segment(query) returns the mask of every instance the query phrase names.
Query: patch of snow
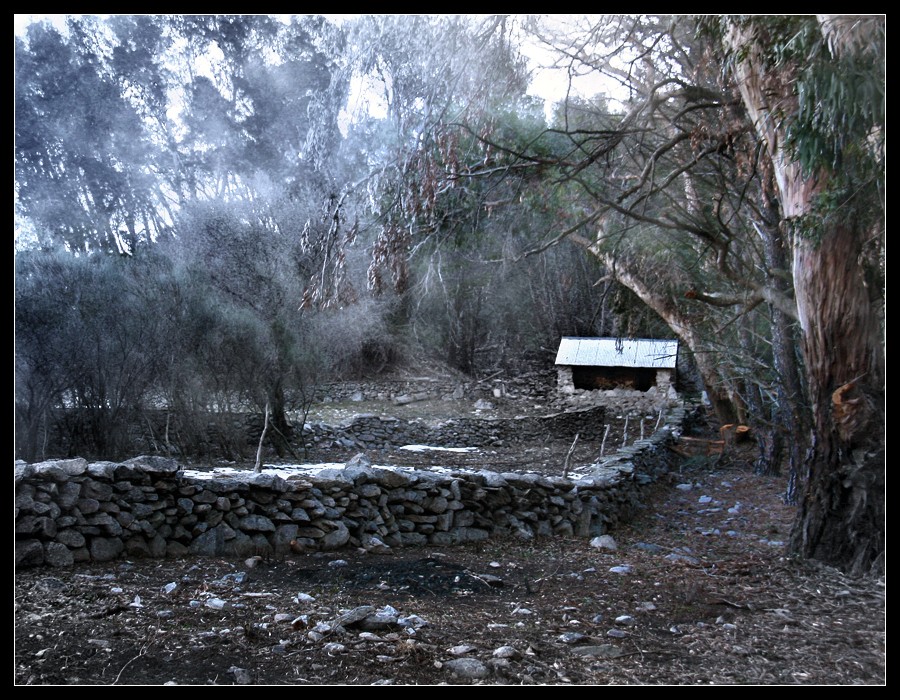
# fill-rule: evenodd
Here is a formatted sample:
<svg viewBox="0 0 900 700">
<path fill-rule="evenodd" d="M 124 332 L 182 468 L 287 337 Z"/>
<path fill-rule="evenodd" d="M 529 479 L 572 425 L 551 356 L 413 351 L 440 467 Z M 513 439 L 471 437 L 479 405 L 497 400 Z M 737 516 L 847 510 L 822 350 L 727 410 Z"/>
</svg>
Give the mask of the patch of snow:
<svg viewBox="0 0 900 700">
<path fill-rule="evenodd" d="M 320 464 L 294 465 L 263 465 L 263 474 L 274 475 L 285 479 L 291 476 L 302 475 L 314 475 L 325 469 L 344 469 L 344 463 L 318 463 Z M 217 467 L 210 470 L 197 470 L 187 469 L 183 471 L 183 475 L 188 478 L 199 479 L 232 478 L 255 474 L 254 470 L 242 470 L 229 467 Z"/>
<path fill-rule="evenodd" d="M 343 470 L 347 464 L 340 462 L 301 464 L 263 465 L 262 474 L 288 479 L 292 477 L 313 476 L 324 470 Z M 244 470 L 229 466 L 221 466 L 205 469 L 184 469 L 181 473 L 184 477 L 199 480 L 251 477 L 257 473 L 252 470 Z M 449 468 L 437 465 L 415 467 L 392 465 L 380 465 L 372 464 L 370 468 L 388 470 L 401 473 L 423 471 L 441 474 L 464 472 L 476 473 L 477 470 L 469 470 L 456 467 Z M 480 452 L 478 447 L 443 447 L 423 445 L 407 445 L 397 448 L 405 451 L 416 452 L 434 451 L 439 452 L 472 453 Z M 568 478 L 574 481 L 591 473 L 589 464 L 580 469 L 576 468 L 569 471 Z"/>
<path fill-rule="evenodd" d="M 442 451 L 462 453 L 478 452 L 478 448 L 472 447 L 459 447 L 455 448 L 451 447 L 443 447 L 420 445 L 405 445 L 407 446 L 402 446 L 398 449 L 416 452 L 431 451 Z"/>
</svg>

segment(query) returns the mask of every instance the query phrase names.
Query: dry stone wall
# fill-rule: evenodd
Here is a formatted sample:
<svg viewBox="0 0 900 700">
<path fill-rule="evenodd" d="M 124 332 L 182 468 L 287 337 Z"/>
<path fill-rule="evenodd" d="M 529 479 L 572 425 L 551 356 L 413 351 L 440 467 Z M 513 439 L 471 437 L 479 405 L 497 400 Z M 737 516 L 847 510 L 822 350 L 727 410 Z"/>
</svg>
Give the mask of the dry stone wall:
<svg viewBox="0 0 900 700">
<path fill-rule="evenodd" d="M 15 462 L 16 566 L 67 567 L 79 562 L 107 561 L 123 557 L 152 557 L 281 555 L 291 550 L 326 551 L 355 546 L 379 552 L 407 545 L 458 544 L 506 534 L 523 538 L 562 536 L 588 537 L 603 534 L 631 516 L 641 499 L 641 488 L 669 470 L 670 451 L 664 448 L 680 428 L 683 410 L 671 410 L 668 422 L 656 433 L 590 466 L 589 475 L 575 479 L 516 473 L 403 471 L 358 464 L 285 479 L 273 474 L 239 473 L 227 478 L 190 478 L 175 460 L 148 455 L 123 462 L 88 462 L 82 458 L 34 463 Z"/>
</svg>

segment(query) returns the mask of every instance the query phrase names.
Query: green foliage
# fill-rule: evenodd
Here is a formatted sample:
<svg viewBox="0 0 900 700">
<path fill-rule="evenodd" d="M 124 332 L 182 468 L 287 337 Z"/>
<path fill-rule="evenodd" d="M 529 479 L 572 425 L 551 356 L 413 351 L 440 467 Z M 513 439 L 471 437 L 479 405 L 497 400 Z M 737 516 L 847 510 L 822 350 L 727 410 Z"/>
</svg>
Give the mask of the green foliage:
<svg viewBox="0 0 900 700">
<path fill-rule="evenodd" d="M 23 213 L 33 221 L 45 238 L 55 237 L 77 248 L 92 246 L 123 250 L 122 241 L 115 238 L 120 227 L 132 230 L 135 217 L 150 216 L 155 203 L 151 185 L 141 165 L 151 146 L 142 136 L 139 115 L 120 93 L 119 88 L 110 77 L 97 69 L 97 62 L 89 47 L 78 41 L 78 32 L 67 39 L 49 25 L 39 24 L 30 28 L 27 42 L 16 39 L 16 143 L 15 148 L 16 194 Z"/>
<path fill-rule="evenodd" d="M 850 222 L 864 230 L 870 229 L 883 219 L 883 199 L 881 183 L 882 174 L 873 175 L 869 180 L 859 181 L 859 174 L 869 169 L 869 163 L 854 171 L 849 165 L 844 172 L 835 173 L 829 183 L 829 187 L 813 196 L 812 205 L 805 214 L 793 218 L 788 222 L 792 233 L 805 240 L 818 243 L 824 233 L 846 225 Z"/>
<path fill-rule="evenodd" d="M 748 60 L 751 47 L 761 52 L 763 68 L 782 81 L 796 99 L 795 105 L 779 103 L 791 156 L 800 164 L 806 177 L 823 170 L 838 174 L 850 167 L 863 165 L 859 155 L 866 154 L 883 165 L 883 145 L 886 110 L 885 47 L 884 22 L 878 16 L 849 19 L 862 27 L 828 29 L 815 15 L 801 16 L 760 16 L 707 19 L 699 24 L 713 36 L 721 36 L 728 22 L 749 30 L 754 41 L 744 43 L 725 58 L 724 66 L 727 71 L 731 64 Z M 853 32 L 862 34 L 862 39 L 852 37 Z M 847 158 L 851 151 L 857 157 Z"/>
<path fill-rule="evenodd" d="M 814 18 L 795 18 L 789 23 L 793 32 L 777 31 L 785 22 L 756 20 L 757 31 L 773 27 L 764 48 L 773 70 L 790 77 L 790 88 L 796 99 L 796 109 L 785 115 L 784 127 L 789 154 L 799 165 L 805 177 L 815 177 L 826 186 L 817 193 L 811 210 L 792 224 L 794 232 L 810 241 L 844 221 L 854 221 L 865 229 L 881 216 L 885 158 L 884 151 L 886 103 L 884 24 L 876 17 L 855 19 L 858 26 L 839 26 L 829 29 Z M 863 46 L 854 35 L 864 31 Z"/>
<path fill-rule="evenodd" d="M 854 55 L 837 59 L 825 57 L 803 69 L 797 81 L 798 112 L 788 123 L 787 136 L 793 155 L 808 176 L 821 169 L 838 173 L 852 167 L 851 158 L 847 158 L 848 151 L 856 151 L 856 156 L 865 155 L 881 139 L 885 125 L 885 78 L 882 65 L 873 61 L 871 57 Z M 866 144 L 871 137 L 874 142 Z"/>
</svg>

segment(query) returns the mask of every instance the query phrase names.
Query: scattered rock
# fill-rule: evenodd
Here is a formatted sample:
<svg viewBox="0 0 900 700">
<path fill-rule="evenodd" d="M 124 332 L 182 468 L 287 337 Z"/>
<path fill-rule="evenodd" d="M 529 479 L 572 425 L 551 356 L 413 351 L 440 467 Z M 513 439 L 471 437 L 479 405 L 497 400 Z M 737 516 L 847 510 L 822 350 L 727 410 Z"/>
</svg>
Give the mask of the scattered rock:
<svg viewBox="0 0 900 700">
<path fill-rule="evenodd" d="M 614 538 L 609 535 L 604 535 L 593 538 L 590 542 L 591 546 L 598 549 L 604 549 L 613 551 L 617 550 L 617 544 Z"/>
<path fill-rule="evenodd" d="M 398 624 L 408 629 L 414 631 L 428 625 L 428 621 L 415 614 L 398 618 L 397 620 Z"/>
<path fill-rule="evenodd" d="M 345 613 L 335 620 L 334 626 L 341 625 L 339 626 L 350 627 L 360 622 L 375 612 L 374 606 L 368 605 L 356 607 Z"/>
<path fill-rule="evenodd" d="M 389 554 L 393 549 L 378 537 L 367 533 L 362 537 L 361 542 L 363 549 L 369 553 L 378 554 Z"/>
<path fill-rule="evenodd" d="M 699 560 L 694 557 L 688 555 L 677 553 L 672 553 L 665 556 L 665 559 L 672 562 L 684 562 L 694 564 L 698 564 Z"/>
<path fill-rule="evenodd" d="M 521 657 L 520 652 L 514 647 L 510 645 L 505 645 L 500 647 L 499 647 L 493 651 L 492 656 L 496 658 L 509 659 L 517 659 Z"/>
<path fill-rule="evenodd" d="M 582 646 L 572 648 L 572 653 L 576 655 L 581 656 L 604 658 L 616 658 L 620 656 L 624 653 L 619 647 L 611 644 L 603 644 L 605 645 Z"/>
<path fill-rule="evenodd" d="M 387 605 L 385 608 L 365 617 L 357 625 L 362 629 L 368 631 L 382 631 L 399 627 L 398 614 L 396 610 Z"/>
<path fill-rule="evenodd" d="M 651 543 L 639 542 L 632 546 L 636 549 L 647 552 L 653 554 L 658 554 L 664 552 L 665 548 L 659 545 Z"/>
<path fill-rule="evenodd" d="M 229 673 L 233 674 L 237 684 L 242 685 L 252 684 L 252 677 L 249 671 L 245 669 L 234 666 L 229 668 Z"/>
<path fill-rule="evenodd" d="M 576 644 L 588 638 L 587 636 L 581 633 L 575 632 L 566 632 L 559 636 L 558 639 L 561 643 L 568 644 Z"/>
<path fill-rule="evenodd" d="M 461 645 L 457 645 L 447 649 L 447 652 L 455 656 L 461 656 L 477 651 L 477 647 L 471 645 L 463 644 Z"/>
<path fill-rule="evenodd" d="M 358 453 L 344 464 L 345 468 L 349 468 L 360 467 L 364 468 L 371 467 L 372 463 L 369 457 L 364 453 Z"/>
<path fill-rule="evenodd" d="M 464 679 L 471 680 L 487 678 L 490 674 L 489 668 L 482 662 L 476 659 L 468 658 L 458 658 L 445 662 L 442 667 L 450 672 L 453 676 Z"/>
</svg>

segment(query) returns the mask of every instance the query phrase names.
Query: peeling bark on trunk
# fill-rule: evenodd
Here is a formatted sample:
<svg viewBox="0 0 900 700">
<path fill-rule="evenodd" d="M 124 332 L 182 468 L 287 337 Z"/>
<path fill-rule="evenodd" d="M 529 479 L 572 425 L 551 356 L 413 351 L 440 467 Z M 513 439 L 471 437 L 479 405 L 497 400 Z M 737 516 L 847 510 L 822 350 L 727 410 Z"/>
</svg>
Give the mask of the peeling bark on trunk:
<svg viewBox="0 0 900 700">
<path fill-rule="evenodd" d="M 884 404 L 884 359 L 877 313 L 873 308 L 860 259 L 860 234 L 847 225 L 826 234 L 821 242 L 797 241 L 794 247 L 794 278 L 803 331 L 803 344 L 814 422 L 814 435 L 800 511 L 791 540 L 791 550 L 805 557 L 822 560 L 858 575 L 879 564 L 884 548 L 885 427 Z"/>
<path fill-rule="evenodd" d="M 879 292 L 868 288 L 861 244 L 871 233 L 852 220 L 833 225 L 823 224 L 813 240 L 809 235 L 795 235 L 792 244 L 792 274 L 801 326 L 806 377 L 814 423 L 810 451 L 801 480 L 801 503 L 789 546 L 792 552 L 802 557 L 820 560 L 855 575 L 883 567 L 884 539 L 884 389 L 884 363 Z M 743 101 L 771 158 L 784 217 L 790 220 L 812 211 L 816 195 L 826 189 L 827 172 L 806 179 L 785 149 L 784 120 L 777 116 L 795 110 L 794 87 L 788 75 L 768 71 L 752 33 L 734 25 L 726 40 L 734 49 L 745 52 L 745 58 L 735 64 L 734 70 Z"/>
</svg>

